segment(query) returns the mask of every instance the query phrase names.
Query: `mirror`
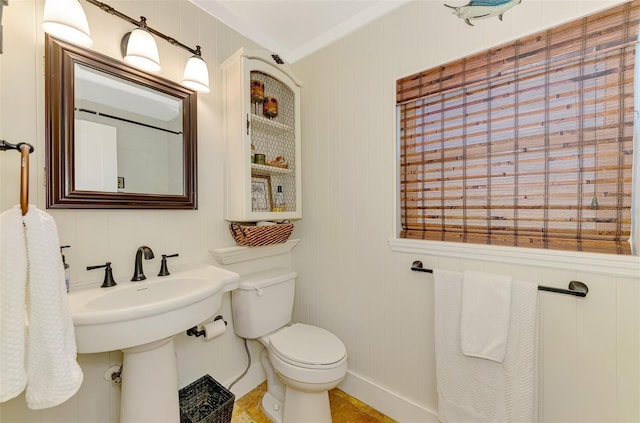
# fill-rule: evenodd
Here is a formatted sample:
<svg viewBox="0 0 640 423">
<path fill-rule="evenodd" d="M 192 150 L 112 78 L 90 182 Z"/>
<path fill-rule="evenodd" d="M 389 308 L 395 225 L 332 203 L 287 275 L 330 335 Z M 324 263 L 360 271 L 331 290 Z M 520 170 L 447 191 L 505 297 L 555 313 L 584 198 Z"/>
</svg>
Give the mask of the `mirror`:
<svg viewBox="0 0 640 423">
<path fill-rule="evenodd" d="M 46 76 L 47 208 L 122 208 L 197 209 L 196 143 L 197 101 L 196 93 L 180 85 L 157 76 L 147 74 L 109 57 L 61 41 L 47 35 L 45 56 Z"/>
</svg>

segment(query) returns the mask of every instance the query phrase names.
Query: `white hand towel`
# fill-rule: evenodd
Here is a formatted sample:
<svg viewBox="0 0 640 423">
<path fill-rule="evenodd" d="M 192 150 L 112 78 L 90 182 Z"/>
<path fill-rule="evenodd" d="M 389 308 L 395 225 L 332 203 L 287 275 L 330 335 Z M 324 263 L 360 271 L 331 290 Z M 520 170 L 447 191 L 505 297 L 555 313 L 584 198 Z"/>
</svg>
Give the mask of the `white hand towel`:
<svg viewBox="0 0 640 423">
<path fill-rule="evenodd" d="M 511 310 L 511 292 L 512 278 L 508 276 L 472 271 L 465 271 L 463 277 L 461 323 L 460 331 L 461 335 L 461 348 L 464 355 L 502 362 L 505 357 Z"/>
<path fill-rule="evenodd" d="M 27 260 L 25 236 L 20 207 L 16 206 L 0 214 L 0 402 L 6 401 L 20 394 L 25 388 L 27 381 L 27 376 L 25 368 L 25 298 L 27 275 Z"/>
<path fill-rule="evenodd" d="M 66 288 L 56 225 L 52 217 L 31 204 L 27 213 L 23 218 L 26 228 L 27 250 L 29 265 L 28 298 L 28 331 L 27 368 L 28 384 L 26 390 L 26 397 L 29 408 L 38 409 L 56 406 L 64 402 L 77 392 L 83 380 L 83 373 L 76 360 L 77 353 L 74 330 Z"/>
<path fill-rule="evenodd" d="M 535 422 L 537 405 L 535 393 L 537 366 L 536 350 L 537 300 L 537 284 L 517 281 L 512 283 L 511 316 L 506 354 L 503 363 L 462 355 L 460 343 L 460 325 L 463 273 L 436 270 L 434 271 L 435 291 L 435 322 L 436 368 L 439 420 L 444 423 L 477 422 Z"/>
</svg>

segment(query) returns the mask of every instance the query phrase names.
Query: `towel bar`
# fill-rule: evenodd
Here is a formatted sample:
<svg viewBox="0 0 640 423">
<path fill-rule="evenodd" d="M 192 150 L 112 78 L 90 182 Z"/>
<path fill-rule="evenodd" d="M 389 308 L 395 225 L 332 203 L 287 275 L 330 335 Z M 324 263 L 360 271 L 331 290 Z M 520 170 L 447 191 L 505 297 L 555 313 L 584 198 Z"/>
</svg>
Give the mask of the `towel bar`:
<svg viewBox="0 0 640 423">
<path fill-rule="evenodd" d="M 4 140 L 0 140 L 0 151 L 5 151 L 15 149 L 21 153 L 21 165 L 20 188 L 20 203 L 23 217 L 28 211 L 29 175 L 29 154 L 34 151 L 34 147 L 30 144 L 22 142 L 14 145 Z"/>
<path fill-rule="evenodd" d="M 568 289 L 564 289 L 540 285 L 538 286 L 538 290 L 558 293 L 576 296 L 579 297 L 586 297 L 588 290 L 588 286 L 582 282 L 578 281 L 571 281 L 569 284 Z M 433 273 L 432 269 L 423 268 L 422 262 L 418 260 L 419 261 L 414 261 L 411 267 L 411 271 L 417 271 L 429 273 Z"/>
</svg>

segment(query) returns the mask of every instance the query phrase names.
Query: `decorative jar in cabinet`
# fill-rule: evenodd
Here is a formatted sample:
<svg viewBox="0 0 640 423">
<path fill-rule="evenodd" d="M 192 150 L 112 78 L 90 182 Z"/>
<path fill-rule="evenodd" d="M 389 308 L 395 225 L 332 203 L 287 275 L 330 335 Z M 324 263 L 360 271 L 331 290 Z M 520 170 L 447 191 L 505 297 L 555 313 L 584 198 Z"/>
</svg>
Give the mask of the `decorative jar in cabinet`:
<svg viewBox="0 0 640 423">
<path fill-rule="evenodd" d="M 245 222 L 268 220 L 298 219 L 302 217 L 300 131 L 300 89 L 302 85 L 289 66 L 278 57 L 265 50 L 240 49 L 222 64 L 223 78 L 223 101 L 227 158 L 226 163 L 226 219 L 230 221 Z"/>
</svg>

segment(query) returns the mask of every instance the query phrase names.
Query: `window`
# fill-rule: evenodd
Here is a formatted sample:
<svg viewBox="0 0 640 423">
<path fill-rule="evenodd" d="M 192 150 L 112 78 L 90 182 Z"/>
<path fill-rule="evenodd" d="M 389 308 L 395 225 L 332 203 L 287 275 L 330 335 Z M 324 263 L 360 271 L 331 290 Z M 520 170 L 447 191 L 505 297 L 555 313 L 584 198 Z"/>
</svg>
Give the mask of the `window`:
<svg viewBox="0 0 640 423">
<path fill-rule="evenodd" d="M 401 238 L 423 239 L 623 254 L 631 254 L 632 172 L 635 118 L 634 99 L 635 53 L 640 15 L 640 0 L 636 0 L 472 56 L 397 80 L 397 106 L 399 137 L 400 200 Z"/>
</svg>

